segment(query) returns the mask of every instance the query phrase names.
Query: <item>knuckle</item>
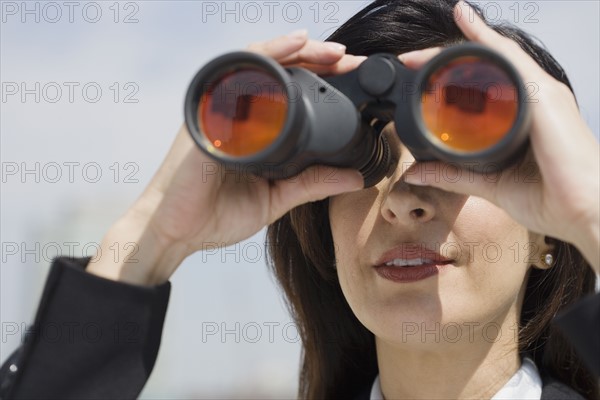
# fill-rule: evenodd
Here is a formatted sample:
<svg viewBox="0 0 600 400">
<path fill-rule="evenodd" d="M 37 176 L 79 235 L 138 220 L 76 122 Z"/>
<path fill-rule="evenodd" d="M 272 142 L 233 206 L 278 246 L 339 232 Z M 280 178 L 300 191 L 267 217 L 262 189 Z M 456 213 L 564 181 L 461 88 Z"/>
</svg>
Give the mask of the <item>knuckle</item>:
<svg viewBox="0 0 600 400">
<path fill-rule="evenodd" d="M 550 76 L 548 76 L 549 79 L 544 79 L 543 85 L 545 88 L 545 94 L 547 98 L 551 98 L 556 100 L 561 99 L 574 99 L 573 94 L 566 84 L 555 79 Z"/>
<path fill-rule="evenodd" d="M 525 53 L 519 44 L 515 41 L 509 38 L 502 35 L 498 35 L 497 42 L 503 54 L 511 59 L 514 59 L 514 57 L 519 57 L 520 55 Z"/>
<path fill-rule="evenodd" d="M 488 27 L 490 29 L 484 29 L 478 30 L 473 33 L 473 38 L 475 42 L 477 42 L 485 44 L 490 45 L 496 41 L 496 33 L 492 28 Z"/>
<path fill-rule="evenodd" d="M 260 53 L 263 47 L 263 43 L 261 42 L 252 42 L 247 46 L 247 50 L 252 52 L 259 53 Z"/>
<path fill-rule="evenodd" d="M 557 80 L 555 80 L 556 84 L 556 89 L 559 95 L 563 96 L 567 98 L 575 100 L 574 99 L 574 95 L 573 93 L 565 83 Z"/>
<path fill-rule="evenodd" d="M 523 52 L 523 50 L 521 46 L 515 41 L 505 36 L 500 35 L 504 44 L 506 47 L 508 51 L 515 52 Z"/>
<path fill-rule="evenodd" d="M 301 174 L 299 182 L 301 186 L 301 189 L 304 195 L 301 197 L 303 197 L 307 200 L 312 200 L 315 196 L 313 185 L 311 185 L 310 173 L 307 171 L 305 171 Z"/>
</svg>

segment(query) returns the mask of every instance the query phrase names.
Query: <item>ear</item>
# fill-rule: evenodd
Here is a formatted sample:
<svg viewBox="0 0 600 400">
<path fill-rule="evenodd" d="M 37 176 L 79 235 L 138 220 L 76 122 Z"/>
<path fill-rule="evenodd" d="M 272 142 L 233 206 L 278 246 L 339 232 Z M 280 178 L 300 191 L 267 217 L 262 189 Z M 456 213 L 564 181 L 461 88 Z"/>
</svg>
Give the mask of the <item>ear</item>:
<svg viewBox="0 0 600 400">
<path fill-rule="evenodd" d="M 546 236 L 539 234 L 533 234 L 531 239 L 534 239 L 534 243 L 536 251 L 532 259 L 536 261 L 531 264 L 534 268 L 543 270 L 547 270 L 553 267 L 555 263 L 556 257 L 554 253 L 555 247 L 547 240 Z"/>
</svg>

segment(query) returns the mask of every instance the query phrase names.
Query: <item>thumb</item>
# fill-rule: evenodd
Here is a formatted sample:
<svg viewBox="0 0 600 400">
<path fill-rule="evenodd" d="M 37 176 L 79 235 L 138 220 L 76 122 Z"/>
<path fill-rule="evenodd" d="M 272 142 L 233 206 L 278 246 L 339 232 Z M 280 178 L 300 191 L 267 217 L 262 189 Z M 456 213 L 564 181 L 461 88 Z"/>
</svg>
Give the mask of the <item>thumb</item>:
<svg viewBox="0 0 600 400">
<path fill-rule="evenodd" d="M 271 214 L 269 219 L 269 223 L 273 222 L 291 209 L 295 207 L 308 202 L 321 200 L 334 195 L 363 189 L 364 185 L 362 175 L 357 170 L 349 169 L 343 169 L 327 166 L 318 165 L 308 168 L 299 174 L 292 177 L 276 181 L 271 189 L 270 198 L 270 206 Z"/>
</svg>

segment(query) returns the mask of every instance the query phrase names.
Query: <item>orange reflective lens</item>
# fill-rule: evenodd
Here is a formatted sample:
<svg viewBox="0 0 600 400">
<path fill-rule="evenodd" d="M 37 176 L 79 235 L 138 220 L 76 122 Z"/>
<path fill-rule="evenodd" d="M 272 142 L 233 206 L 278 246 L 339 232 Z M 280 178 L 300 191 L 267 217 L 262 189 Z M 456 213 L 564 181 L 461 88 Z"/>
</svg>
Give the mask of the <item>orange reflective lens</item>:
<svg viewBox="0 0 600 400">
<path fill-rule="evenodd" d="M 286 120 L 288 103 L 284 87 L 273 77 L 263 70 L 245 68 L 237 70 L 225 75 L 209 87 L 200 100 L 198 111 L 199 124 L 201 131 L 213 146 L 208 146 L 208 150 L 212 152 L 220 152 L 232 156 L 248 156 L 263 151 L 272 144 L 282 131 Z"/>
<path fill-rule="evenodd" d="M 517 90 L 513 81 L 505 71 L 490 61 L 472 56 L 458 58 L 438 69 L 429 77 L 423 90 L 421 110 L 425 126 L 441 145 L 454 151 L 482 151 L 495 145 L 509 132 L 515 121 L 518 110 Z"/>
</svg>

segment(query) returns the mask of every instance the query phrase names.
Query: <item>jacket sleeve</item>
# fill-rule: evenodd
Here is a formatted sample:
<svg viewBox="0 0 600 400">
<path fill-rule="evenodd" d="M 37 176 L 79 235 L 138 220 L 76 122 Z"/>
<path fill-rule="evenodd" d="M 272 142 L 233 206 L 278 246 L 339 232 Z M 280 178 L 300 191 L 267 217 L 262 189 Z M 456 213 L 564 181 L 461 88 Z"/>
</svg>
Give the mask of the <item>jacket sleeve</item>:
<svg viewBox="0 0 600 400">
<path fill-rule="evenodd" d="M 554 322 L 567 338 L 589 369 L 596 377 L 600 377 L 600 293 L 588 296 L 574 304 L 555 318 Z"/>
<path fill-rule="evenodd" d="M 54 260 L 49 273 L 32 330 L 28 333 L 24 342 L 9 358 L 0 369 L 0 395 L 1 399 L 24 398 L 133 398 L 139 395 L 153 368 L 157 355 L 170 292 L 170 282 L 154 287 L 142 287 L 109 280 L 84 272 L 90 258 L 71 258 L 61 257 Z"/>
</svg>

